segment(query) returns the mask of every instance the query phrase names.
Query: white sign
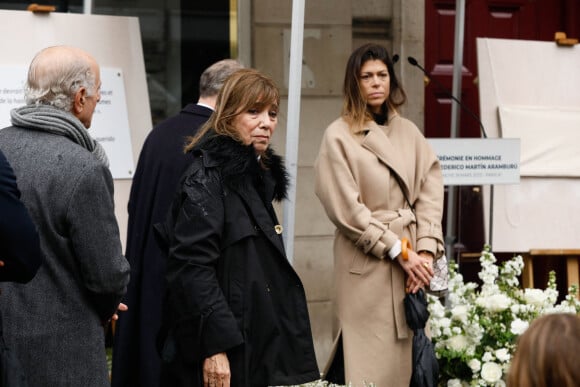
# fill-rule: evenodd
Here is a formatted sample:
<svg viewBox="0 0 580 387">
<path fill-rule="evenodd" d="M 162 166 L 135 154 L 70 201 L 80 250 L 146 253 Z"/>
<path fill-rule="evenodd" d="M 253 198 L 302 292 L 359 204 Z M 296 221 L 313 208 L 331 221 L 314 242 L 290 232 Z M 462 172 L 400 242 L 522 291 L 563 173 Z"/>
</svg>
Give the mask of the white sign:
<svg viewBox="0 0 580 387">
<path fill-rule="evenodd" d="M 95 110 L 90 130 L 91 136 L 101 143 L 109 159 L 111 173 L 114 179 L 131 178 L 134 171 L 129 123 L 127 111 L 125 91 L 122 70 L 114 68 L 101 68 L 101 99 Z M 10 110 L 24 105 L 24 87 L 27 75 L 28 66 L 10 66 L 0 65 L 0 128 L 11 126 L 10 117 Z"/>
<path fill-rule="evenodd" d="M 518 184 L 520 179 L 520 139 L 514 139 L 492 138 L 494 139 L 466 138 L 445 139 L 439 138 L 429 138 L 428 140 L 438 157 L 441 165 L 445 185 L 476 185 L 499 184 Z"/>
</svg>

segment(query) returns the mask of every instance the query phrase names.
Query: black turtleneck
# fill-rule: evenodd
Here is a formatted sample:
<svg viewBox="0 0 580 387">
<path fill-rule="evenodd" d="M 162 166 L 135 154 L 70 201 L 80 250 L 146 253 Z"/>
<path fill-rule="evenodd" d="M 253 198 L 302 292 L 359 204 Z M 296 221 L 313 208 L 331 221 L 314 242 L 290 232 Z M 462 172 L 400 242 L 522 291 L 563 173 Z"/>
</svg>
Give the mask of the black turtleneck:
<svg viewBox="0 0 580 387">
<path fill-rule="evenodd" d="M 384 104 L 381 108 L 381 112 L 377 114 L 378 113 L 371 112 L 373 117 L 373 120 L 379 125 L 384 125 L 387 121 L 388 116 L 387 112 L 388 112 L 385 105 Z"/>
</svg>

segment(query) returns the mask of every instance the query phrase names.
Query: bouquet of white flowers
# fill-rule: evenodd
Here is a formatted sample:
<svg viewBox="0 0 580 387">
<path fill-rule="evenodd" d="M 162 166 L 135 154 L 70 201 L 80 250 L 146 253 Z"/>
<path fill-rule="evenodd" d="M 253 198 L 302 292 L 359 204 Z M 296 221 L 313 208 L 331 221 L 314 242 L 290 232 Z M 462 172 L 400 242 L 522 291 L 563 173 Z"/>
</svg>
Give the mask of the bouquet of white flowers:
<svg viewBox="0 0 580 387">
<path fill-rule="evenodd" d="M 532 320 L 541 315 L 554 312 L 580 313 L 580 303 L 577 297 L 577 286 L 570 287 L 567 297 L 557 305 L 558 292 L 556 288 L 555 273 L 550 271 L 549 280 L 546 290 L 534 289 L 520 289 L 518 278 L 523 268 L 523 260 L 521 256 L 516 256 L 499 266 L 487 245 L 480 258 L 481 268 L 479 276 L 483 283 L 480 290 L 475 283 L 464 283 L 455 263 L 450 263 L 450 271 L 448 305 L 444 307 L 436 297 L 429 296 L 430 329 L 440 367 L 440 385 L 449 387 L 482 386 L 504 386 L 511 359 L 515 349 L 517 338 L 525 331 Z"/>
</svg>

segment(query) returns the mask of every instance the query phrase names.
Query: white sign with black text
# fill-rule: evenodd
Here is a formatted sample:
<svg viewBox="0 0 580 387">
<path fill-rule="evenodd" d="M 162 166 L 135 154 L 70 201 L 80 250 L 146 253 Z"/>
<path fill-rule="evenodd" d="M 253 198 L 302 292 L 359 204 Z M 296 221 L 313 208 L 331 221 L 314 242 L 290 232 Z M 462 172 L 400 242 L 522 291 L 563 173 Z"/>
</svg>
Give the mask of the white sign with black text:
<svg viewBox="0 0 580 387">
<path fill-rule="evenodd" d="M 500 184 L 518 184 L 520 180 L 520 139 L 488 138 L 429 138 L 428 140 L 438 157 L 441 165 L 445 185 L 477 185 Z"/>
</svg>

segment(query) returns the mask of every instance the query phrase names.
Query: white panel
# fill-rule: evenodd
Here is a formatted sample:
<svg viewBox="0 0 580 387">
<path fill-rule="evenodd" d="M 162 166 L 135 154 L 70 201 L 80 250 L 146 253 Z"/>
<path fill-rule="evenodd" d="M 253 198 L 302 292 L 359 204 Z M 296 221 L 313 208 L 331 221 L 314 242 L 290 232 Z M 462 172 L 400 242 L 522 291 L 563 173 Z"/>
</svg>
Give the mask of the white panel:
<svg viewBox="0 0 580 387">
<path fill-rule="evenodd" d="M 496 137 L 500 134 L 499 106 L 531 106 L 553 110 L 552 122 L 564 120 L 564 114 L 557 113 L 578 109 L 580 104 L 580 46 L 561 47 L 552 42 L 478 38 L 477 44 L 481 119 L 490 137 Z M 547 177 L 522 177 L 519 185 L 503 186 L 494 186 L 493 195 L 485 197 L 484 204 L 487 223 L 485 229 L 489 229 L 490 207 L 493 211 L 491 243 L 493 250 L 499 252 L 526 252 L 532 249 L 580 249 L 580 179 L 575 177 L 565 178 L 554 175 Z M 551 123 L 537 129 L 536 136 L 546 141 L 538 141 L 538 146 L 548 148 L 550 136 L 557 131 Z M 521 117 L 521 121 L 515 125 L 522 130 L 534 127 Z M 565 146 L 579 148 L 575 134 Z"/>
<path fill-rule="evenodd" d="M 557 176 L 564 177 L 580 177 L 580 109 L 573 109 L 541 107 L 532 107 L 500 106 L 499 111 L 502 137 L 521 139 L 520 176 L 551 177 Z"/>
</svg>

